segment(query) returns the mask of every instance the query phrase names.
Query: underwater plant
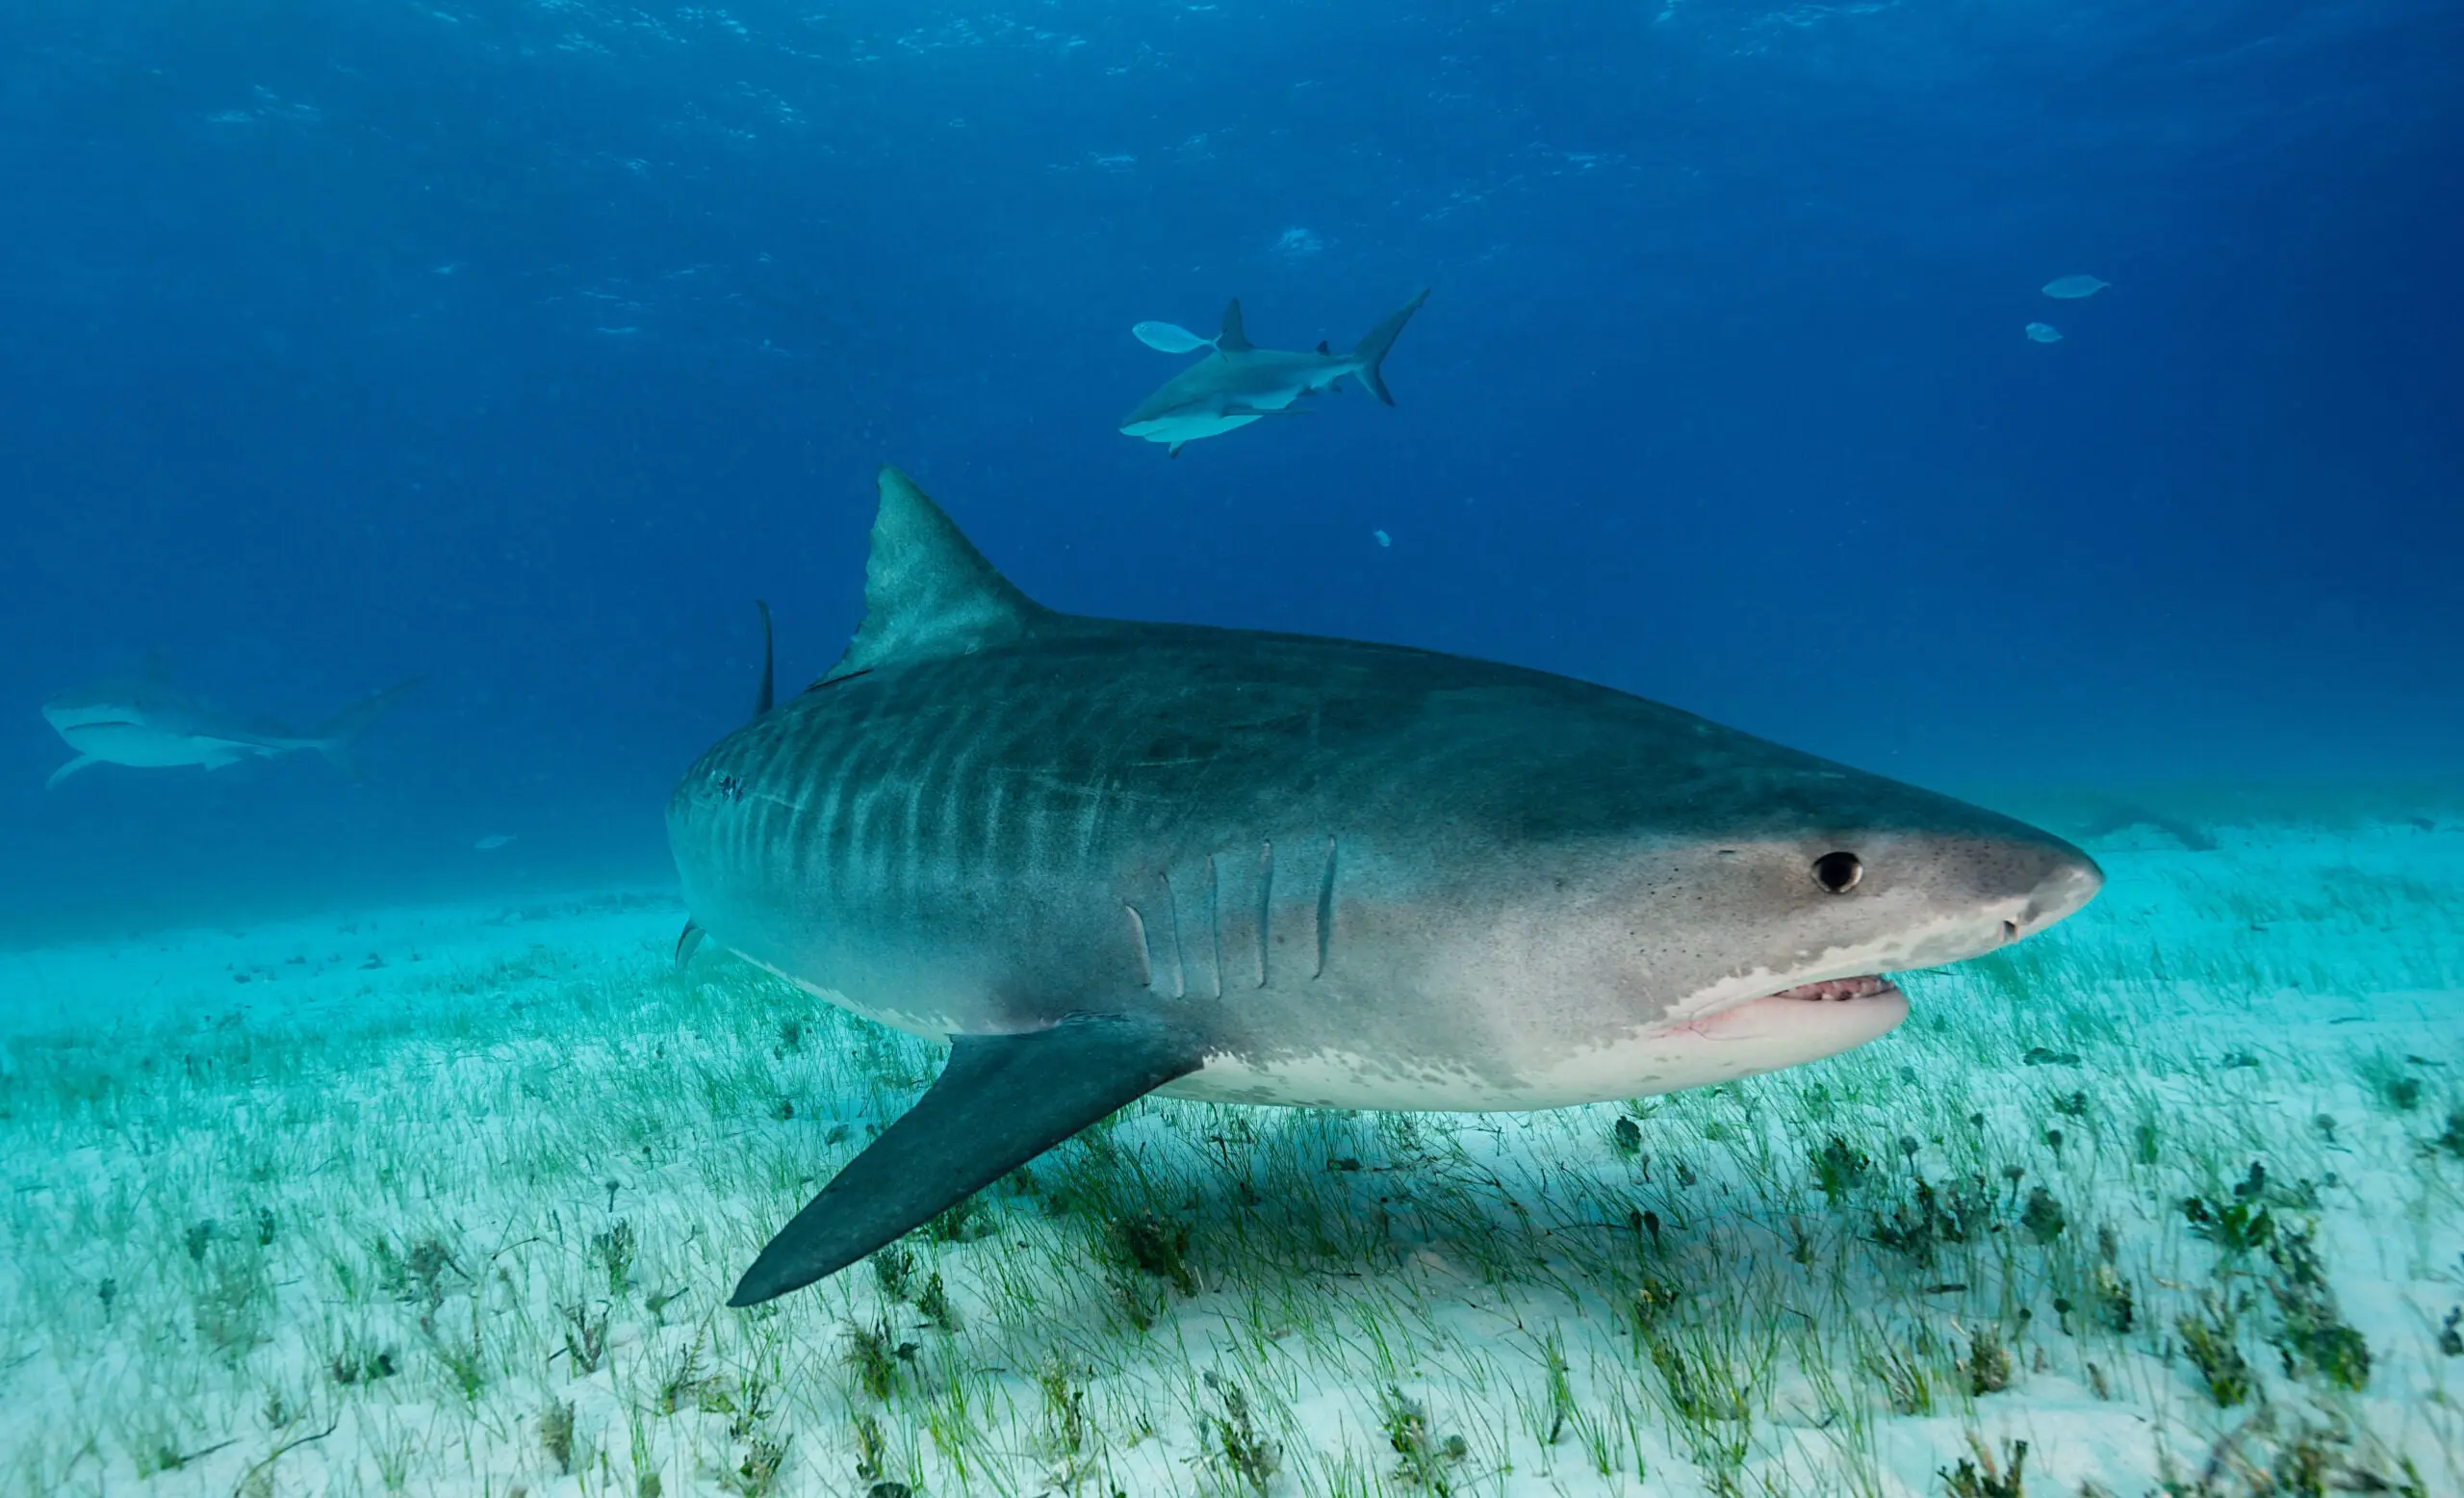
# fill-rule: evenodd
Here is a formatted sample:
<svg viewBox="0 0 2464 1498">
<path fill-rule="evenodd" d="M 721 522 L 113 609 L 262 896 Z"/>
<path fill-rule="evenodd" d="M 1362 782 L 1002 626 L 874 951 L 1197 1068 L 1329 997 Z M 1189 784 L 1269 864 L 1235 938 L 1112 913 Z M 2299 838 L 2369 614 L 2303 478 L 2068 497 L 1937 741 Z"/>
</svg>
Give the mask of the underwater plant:
<svg viewBox="0 0 2464 1498">
<path fill-rule="evenodd" d="M 1210 1371 L 1202 1375 L 1203 1385 L 1216 1396 L 1217 1408 L 1205 1415 L 1212 1461 L 1252 1492 L 1264 1498 L 1271 1479 L 1281 1468 L 1281 1448 L 1260 1431 L 1250 1403 L 1241 1387 Z"/>
<path fill-rule="evenodd" d="M 575 1429 L 575 1408 L 571 1401 L 551 1401 L 539 1416 L 539 1438 L 542 1447 L 555 1463 L 559 1474 L 570 1474 L 573 1470 Z"/>
<path fill-rule="evenodd" d="M 1379 1424 L 1393 1452 L 1399 1459 L 1391 1477 L 1400 1486 L 1421 1490 L 1443 1498 L 1453 1491 L 1454 1468 L 1469 1457 L 1469 1445 L 1460 1434 L 1433 1435 L 1424 1407 L 1389 1384 L 1379 1392 Z"/>
<path fill-rule="evenodd" d="M 2024 1470 L 2030 1444 L 2026 1440 L 2005 1441 L 2003 1458 L 1999 1458 L 1972 1432 L 1968 1437 L 1973 1456 L 1960 1458 L 1955 1467 L 1938 1471 L 1952 1498 L 2025 1498 Z"/>
<path fill-rule="evenodd" d="M 2278 1328 L 2270 1340 L 2278 1349 L 2287 1377 L 2317 1377 L 2344 1389 L 2357 1391 L 2366 1386 L 2372 1370 L 2367 1338 L 2341 1319 L 2310 1229 L 2280 1231 L 2271 1241 L 2267 1249 L 2273 1271 L 2268 1286 L 2278 1313 Z"/>
<path fill-rule="evenodd" d="M 2196 1311 L 2179 1316 L 2174 1324 L 2185 1353 L 2198 1373 L 2208 1393 L 2219 1408 L 2233 1408 L 2248 1399 L 2256 1386 L 2254 1373 L 2237 1346 L 2239 1321 L 2237 1308 L 2229 1299 L 2211 1293 Z"/>
</svg>

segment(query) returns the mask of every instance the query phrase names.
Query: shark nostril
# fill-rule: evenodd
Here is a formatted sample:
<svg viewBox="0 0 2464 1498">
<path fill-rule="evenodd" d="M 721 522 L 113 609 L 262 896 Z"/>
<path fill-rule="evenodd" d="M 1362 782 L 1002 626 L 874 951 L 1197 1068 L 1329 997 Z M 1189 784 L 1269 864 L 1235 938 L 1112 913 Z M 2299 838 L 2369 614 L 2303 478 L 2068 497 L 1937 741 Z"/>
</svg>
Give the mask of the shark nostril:
<svg viewBox="0 0 2464 1498">
<path fill-rule="evenodd" d="M 2020 934 L 2018 923 L 2015 920 L 2005 919 L 2002 923 L 2002 939 L 2005 943 L 2016 941 Z"/>
</svg>

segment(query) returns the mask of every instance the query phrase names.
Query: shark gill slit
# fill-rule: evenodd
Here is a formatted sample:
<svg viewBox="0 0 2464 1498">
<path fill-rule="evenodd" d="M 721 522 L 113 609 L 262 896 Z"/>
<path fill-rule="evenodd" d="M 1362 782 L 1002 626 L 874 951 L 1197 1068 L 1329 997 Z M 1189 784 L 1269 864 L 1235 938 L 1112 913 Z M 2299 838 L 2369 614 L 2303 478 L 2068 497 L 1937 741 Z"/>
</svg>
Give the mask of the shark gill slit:
<svg viewBox="0 0 2464 1498">
<path fill-rule="evenodd" d="M 1325 842 L 1316 910 L 1316 968 L 1312 974 L 1313 980 L 1322 977 L 1330 955 L 1335 880 L 1337 871 L 1337 839 L 1329 834 Z"/>
<path fill-rule="evenodd" d="M 1262 991 L 1268 986 L 1270 974 L 1269 959 L 1273 874 L 1273 845 L 1270 840 L 1263 843 L 1260 857 L 1257 902 L 1255 917 L 1256 965 L 1256 987 Z"/>
<path fill-rule="evenodd" d="M 930 844 L 933 871 L 953 874 L 962 882 L 970 875 L 966 864 L 972 841 L 962 830 L 971 783 L 970 744 L 962 737 L 955 742 L 945 740 L 930 762 L 921 783 L 934 812 L 934 829 Z"/>
<path fill-rule="evenodd" d="M 922 839 L 925 796 L 924 791 L 933 770 L 932 762 L 929 759 L 907 783 L 900 842 L 894 848 L 885 849 L 886 857 L 892 866 L 898 892 L 911 910 L 917 902 L 928 850 Z"/>
<path fill-rule="evenodd" d="M 1205 862 L 1207 917 L 1213 977 L 1213 997 L 1219 999 L 1223 996 L 1224 981 L 1219 872 L 1215 854 L 1209 854 Z"/>
<path fill-rule="evenodd" d="M 1127 916 L 1140 969 L 1142 986 L 1149 989 L 1153 987 L 1152 960 L 1143 919 L 1137 908 L 1126 900 L 1122 900 L 1122 907 Z"/>
<path fill-rule="evenodd" d="M 1166 917 L 1171 938 L 1172 995 L 1176 1000 L 1187 996 L 1186 968 L 1176 897 L 1168 871 L 1158 875 L 1162 887 Z"/>
<path fill-rule="evenodd" d="M 817 823 L 811 836 L 814 845 L 811 861 L 817 869 L 823 886 L 833 890 L 844 888 L 845 870 L 843 857 L 847 844 L 849 806 L 847 776 L 844 767 L 840 766 L 829 774 Z"/>
</svg>

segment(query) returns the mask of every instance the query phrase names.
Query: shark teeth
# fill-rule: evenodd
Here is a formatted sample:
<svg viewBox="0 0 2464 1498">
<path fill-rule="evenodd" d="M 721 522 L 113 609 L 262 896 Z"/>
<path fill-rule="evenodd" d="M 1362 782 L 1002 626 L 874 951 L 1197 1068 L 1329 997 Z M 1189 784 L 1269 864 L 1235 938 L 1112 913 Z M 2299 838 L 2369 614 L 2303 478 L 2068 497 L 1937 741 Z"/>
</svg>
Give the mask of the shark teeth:
<svg viewBox="0 0 2464 1498">
<path fill-rule="evenodd" d="M 1813 1001 L 1843 1001 L 1872 997 L 1895 991 L 1892 984 L 1883 977 L 1869 975 L 1825 980 L 1787 989 L 1770 996 Z"/>
</svg>

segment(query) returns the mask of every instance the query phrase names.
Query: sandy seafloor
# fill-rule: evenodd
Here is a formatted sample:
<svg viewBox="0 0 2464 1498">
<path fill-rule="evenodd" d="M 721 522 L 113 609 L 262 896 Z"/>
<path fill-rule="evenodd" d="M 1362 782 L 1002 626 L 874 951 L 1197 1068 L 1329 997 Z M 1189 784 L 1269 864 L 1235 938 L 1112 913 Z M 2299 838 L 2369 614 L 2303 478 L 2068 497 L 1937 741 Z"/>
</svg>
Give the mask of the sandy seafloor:
<svg viewBox="0 0 2464 1498">
<path fill-rule="evenodd" d="M 585 891 L 531 905 L 399 909 L 0 954 L 0 1490 L 15 1493 L 711 1493 L 2210 1494 L 2464 1490 L 2464 820 L 2450 808 L 2415 815 L 2244 818 L 2194 852 L 2147 828 L 2098 841 L 2110 884 L 2087 914 L 1997 958 L 1905 980 L 1916 1012 L 1900 1032 L 1835 1061 L 1705 1092 L 1527 1116 L 1355 1115 L 1146 1102 L 1062 1149 L 881 1262 L 748 1313 L 722 1302 L 758 1244 L 932 1073 L 931 1047 L 866 1027 L 722 956 L 669 969 L 680 911 L 664 892 Z"/>
</svg>

